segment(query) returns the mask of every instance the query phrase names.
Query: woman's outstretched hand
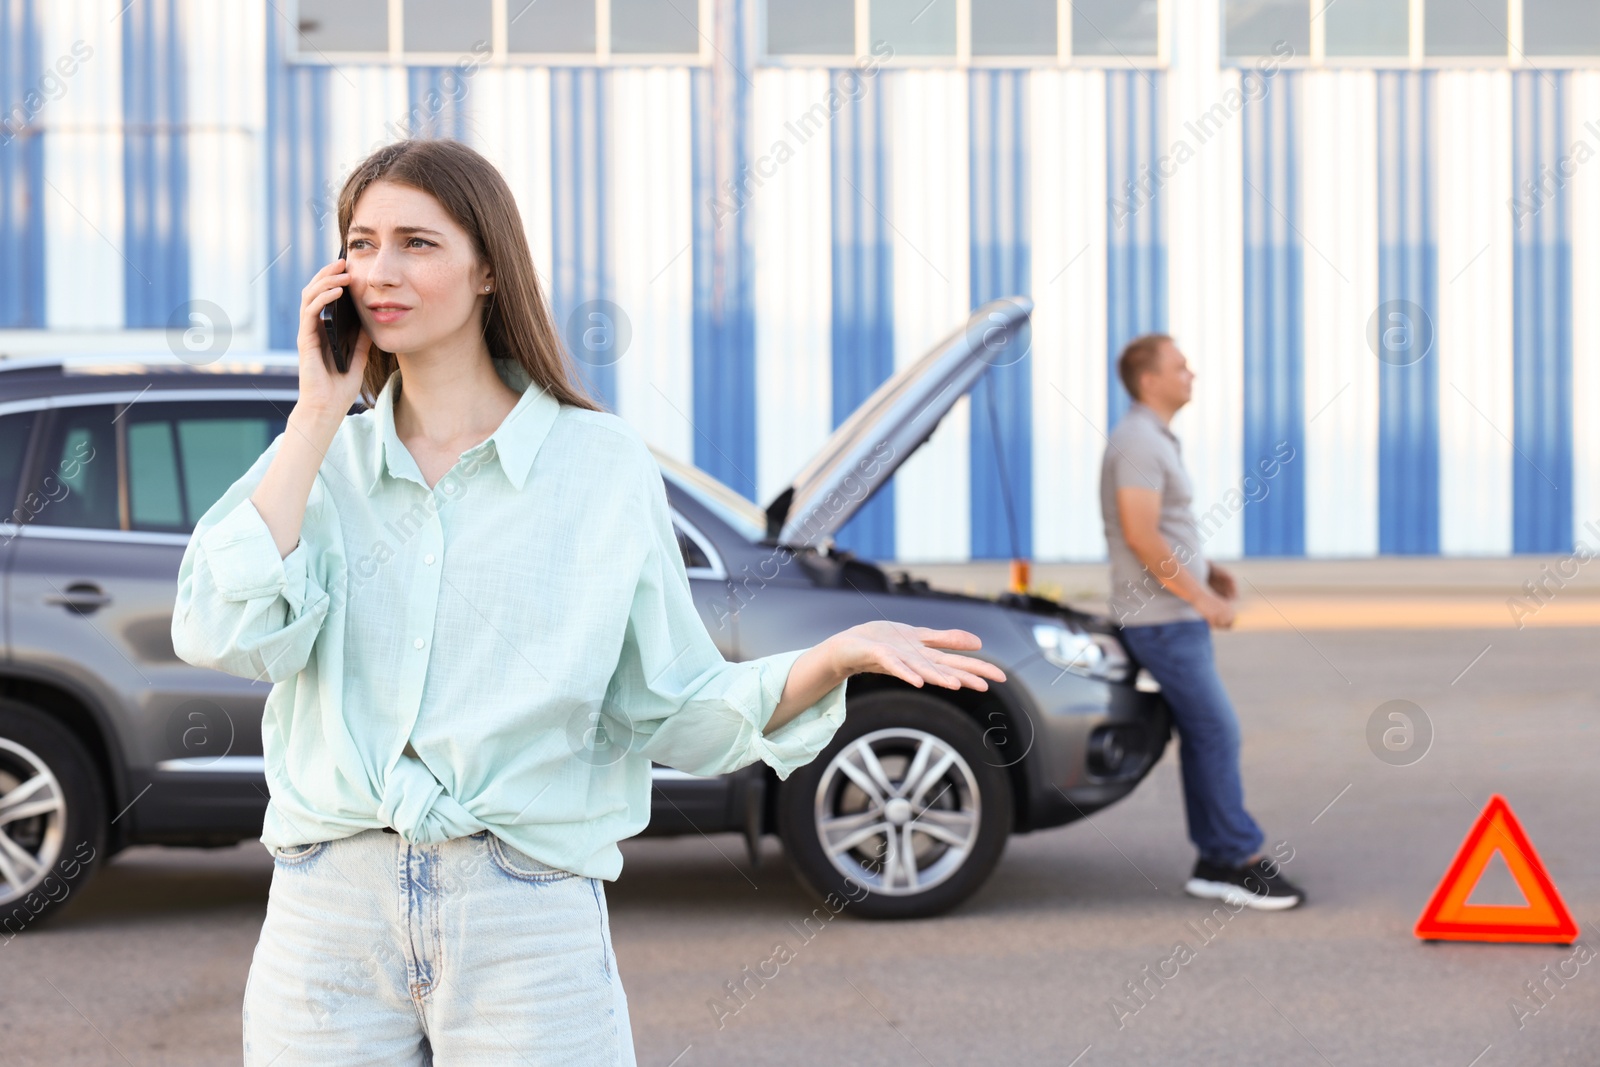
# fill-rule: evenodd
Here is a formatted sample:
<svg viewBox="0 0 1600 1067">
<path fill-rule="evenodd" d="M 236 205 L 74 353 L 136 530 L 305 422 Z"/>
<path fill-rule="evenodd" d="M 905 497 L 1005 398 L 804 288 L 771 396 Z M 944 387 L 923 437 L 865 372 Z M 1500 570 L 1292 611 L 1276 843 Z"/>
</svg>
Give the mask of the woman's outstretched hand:
<svg viewBox="0 0 1600 1067">
<path fill-rule="evenodd" d="M 919 688 L 929 681 L 946 688 L 988 690 L 988 680 L 1006 682 L 1006 675 L 999 667 L 979 659 L 941 650 L 948 649 L 976 650 L 983 644 L 975 634 L 959 629 L 940 630 L 885 620 L 861 624 L 839 632 L 807 650 L 792 666 L 777 707 L 763 731 L 767 735 L 783 726 L 855 673 L 885 673 Z"/>
<path fill-rule="evenodd" d="M 951 689 L 967 687 L 982 691 L 988 688 L 987 680 L 1006 682 L 1006 675 L 999 667 L 984 660 L 941 650 L 948 649 L 976 650 L 982 647 L 981 639 L 968 631 L 957 629 L 940 630 L 898 622 L 883 620 L 857 625 L 828 638 L 839 671 L 844 674 L 867 673 L 890 674 L 918 687 L 930 682 Z"/>
</svg>

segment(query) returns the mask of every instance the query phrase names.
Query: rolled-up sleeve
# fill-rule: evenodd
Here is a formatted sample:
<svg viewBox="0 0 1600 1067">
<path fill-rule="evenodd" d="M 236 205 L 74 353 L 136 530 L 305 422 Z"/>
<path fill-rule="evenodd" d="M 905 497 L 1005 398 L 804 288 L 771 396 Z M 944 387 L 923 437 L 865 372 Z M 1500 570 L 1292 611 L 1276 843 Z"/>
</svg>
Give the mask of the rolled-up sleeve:
<svg viewBox="0 0 1600 1067">
<path fill-rule="evenodd" d="M 782 778 L 816 757 L 844 721 L 847 679 L 769 736 L 762 733 L 779 703 L 792 666 L 809 649 L 803 648 L 737 663 L 724 659 L 697 611 L 672 522 L 660 470 L 643 444 L 639 475 L 648 530 L 618 662 L 607 697 L 607 714 L 633 750 L 659 763 L 694 775 L 719 775 L 762 760 Z"/>
<path fill-rule="evenodd" d="M 304 669 L 330 608 L 325 546 L 337 543 L 337 517 L 318 476 L 307 505 L 300 541 L 288 555 L 281 558 L 269 527 L 250 498 L 278 449 L 281 434 L 251 468 L 218 499 L 196 524 L 180 565 L 171 629 L 174 651 L 186 662 L 254 680 L 283 681 Z"/>
</svg>

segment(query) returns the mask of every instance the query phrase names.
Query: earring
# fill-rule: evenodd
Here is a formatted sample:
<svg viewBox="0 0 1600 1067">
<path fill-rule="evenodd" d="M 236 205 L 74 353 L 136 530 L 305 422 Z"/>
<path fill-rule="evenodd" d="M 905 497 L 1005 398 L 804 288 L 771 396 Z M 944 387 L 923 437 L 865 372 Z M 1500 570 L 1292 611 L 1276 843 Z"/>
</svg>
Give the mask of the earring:
<svg viewBox="0 0 1600 1067">
<path fill-rule="evenodd" d="M 487 285 L 486 285 L 484 289 L 485 292 L 489 292 L 491 291 L 491 287 Z"/>
</svg>

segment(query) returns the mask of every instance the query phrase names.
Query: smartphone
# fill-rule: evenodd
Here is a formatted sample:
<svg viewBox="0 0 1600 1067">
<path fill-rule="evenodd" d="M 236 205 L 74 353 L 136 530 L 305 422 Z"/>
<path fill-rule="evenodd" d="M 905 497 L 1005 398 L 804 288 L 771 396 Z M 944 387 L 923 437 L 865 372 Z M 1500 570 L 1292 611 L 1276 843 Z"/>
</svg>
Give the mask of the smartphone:
<svg viewBox="0 0 1600 1067">
<path fill-rule="evenodd" d="M 322 307 L 320 313 L 325 335 L 325 357 L 331 357 L 331 367 L 341 375 L 348 372 L 353 353 L 354 344 L 360 328 L 360 322 L 350 287 L 347 283 L 340 297 Z M 339 251 L 339 259 L 346 258 L 346 248 L 342 244 Z"/>
</svg>

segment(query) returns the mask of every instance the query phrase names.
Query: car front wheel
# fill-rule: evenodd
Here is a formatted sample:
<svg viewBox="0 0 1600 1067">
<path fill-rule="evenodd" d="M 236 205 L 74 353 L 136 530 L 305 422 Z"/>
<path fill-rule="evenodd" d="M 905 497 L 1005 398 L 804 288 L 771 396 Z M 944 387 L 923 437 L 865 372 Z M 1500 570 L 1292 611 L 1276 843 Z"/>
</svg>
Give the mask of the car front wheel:
<svg viewBox="0 0 1600 1067">
<path fill-rule="evenodd" d="M 67 730 L 35 708 L 0 698 L 0 939 L 7 939 L 44 921 L 83 890 L 105 850 L 104 796 L 89 755 Z"/>
<path fill-rule="evenodd" d="M 779 831 L 792 867 L 805 885 L 823 901 L 834 895 L 845 911 L 869 918 L 912 918 L 943 913 L 967 897 L 986 880 L 1002 854 L 1013 823 L 1009 777 L 984 744 L 980 730 L 966 715 L 934 696 L 916 692 L 879 692 L 851 701 L 847 719 L 825 749 L 781 784 L 779 796 Z"/>
</svg>

